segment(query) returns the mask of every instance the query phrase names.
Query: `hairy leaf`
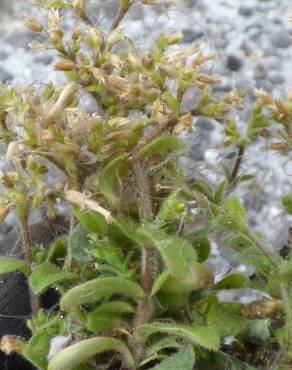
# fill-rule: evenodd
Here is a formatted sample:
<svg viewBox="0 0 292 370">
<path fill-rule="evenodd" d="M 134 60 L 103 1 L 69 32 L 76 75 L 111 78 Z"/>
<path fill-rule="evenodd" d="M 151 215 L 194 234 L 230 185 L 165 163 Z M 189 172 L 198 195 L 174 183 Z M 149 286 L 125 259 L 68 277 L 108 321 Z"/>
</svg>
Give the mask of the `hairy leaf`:
<svg viewBox="0 0 292 370">
<path fill-rule="evenodd" d="M 25 261 L 10 257 L 2 256 L 0 258 L 0 274 L 3 274 L 11 272 L 18 270 L 25 272 L 29 272 L 30 270 L 30 266 Z"/>
<path fill-rule="evenodd" d="M 147 338 L 153 334 L 157 333 L 161 333 L 174 336 L 179 337 L 185 340 L 189 341 L 194 344 L 210 350 L 217 351 L 220 345 L 220 339 L 217 333 L 212 329 L 207 327 L 199 326 L 184 325 L 168 323 L 160 322 L 155 322 L 153 323 L 147 324 L 140 326 L 137 330 L 137 339 L 143 343 L 147 340 Z"/>
<path fill-rule="evenodd" d="M 138 155 L 138 157 L 143 157 L 154 154 L 165 154 L 170 153 L 176 150 L 180 149 L 184 147 L 184 143 L 181 140 L 174 136 L 166 135 L 162 135 L 152 141 L 141 149 Z"/>
<path fill-rule="evenodd" d="M 117 198 L 115 190 L 115 186 L 119 183 L 121 178 L 126 174 L 128 165 L 126 161 L 127 155 L 123 154 L 123 155 L 117 157 L 110 162 L 101 172 L 100 177 L 99 190 L 104 196 L 111 204 L 116 205 L 119 203 L 119 199 Z"/>
<path fill-rule="evenodd" d="M 248 279 L 247 277 L 241 274 L 237 273 L 231 273 L 220 280 L 220 281 L 213 285 L 213 289 L 217 290 L 228 289 L 239 289 L 245 287 Z"/>
<path fill-rule="evenodd" d="M 159 275 L 158 276 L 155 280 L 152 288 L 151 295 L 154 296 L 161 288 L 164 284 L 169 278 L 170 277 L 170 273 L 168 271 L 164 271 Z"/>
<path fill-rule="evenodd" d="M 95 355 L 107 351 L 115 351 L 121 354 L 123 358 L 125 365 L 129 368 L 134 368 L 134 361 L 130 352 L 126 346 L 123 342 L 117 339 L 106 337 L 96 337 L 79 342 L 72 345 L 60 351 L 49 363 L 48 370 L 72 370 L 81 364 L 85 362 Z"/>
<path fill-rule="evenodd" d="M 149 238 L 150 242 L 158 249 L 170 273 L 174 276 L 181 278 L 188 275 L 197 259 L 197 255 L 191 244 L 188 241 L 176 236 L 170 236 L 162 230 L 158 230 L 150 226 L 148 227 L 140 227 L 139 234 L 145 237 Z"/>
<path fill-rule="evenodd" d="M 207 314 L 207 321 L 208 327 L 213 328 L 217 332 L 223 337 L 225 336 L 236 335 L 245 329 L 246 325 L 246 322 L 242 313 L 244 305 L 238 302 L 220 302 L 211 306 L 211 307 Z"/>
<path fill-rule="evenodd" d="M 90 245 L 88 237 L 88 231 L 84 228 L 82 224 L 78 224 L 75 228 L 72 233 L 69 237 L 68 240 L 68 248 L 70 252 L 72 257 L 76 260 L 80 262 L 86 262 L 90 260 L 89 254 L 85 251 Z"/>
<path fill-rule="evenodd" d="M 33 336 L 29 341 L 25 347 L 24 356 L 33 364 L 40 370 L 47 370 L 48 364 L 47 356 L 49 352 L 50 346 L 50 342 L 54 334 L 46 329 L 42 329 L 35 334 Z"/>
<path fill-rule="evenodd" d="M 93 211 L 88 211 L 84 212 L 79 209 L 80 208 L 75 207 L 71 207 L 73 213 L 78 220 L 89 232 L 104 235 L 107 233 L 108 228 L 108 224 L 105 218 L 100 213 Z"/>
<path fill-rule="evenodd" d="M 92 280 L 80 285 L 74 287 L 62 296 L 60 304 L 62 310 L 68 310 L 72 307 L 82 304 L 94 302 L 100 299 L 104 298 L 108 298 L 114 294 L 119 294 L 124 295 L 130 298 L 137 299 L 141 299 L 144 297 L 144 293 L 142 289 L 138 284 L 128 280 L 118 277 L 106 277 L 104 278 L 99 278 Z"/>
<path fill-rule="evenodd" d="M 161 362 L 158 366 L 156 366 L 152 369 L 163 370 L 175 370 L 179 369 L 186 370 L 193 370 L 193 369 L 195 362 L 195 353 L 192 345 L 186 345 L 182 350 Z"/>
<path fill-rule="evenodd" d="M 45 262 L 35 267 L 30 276 L 29 281 L 30 285 L 35 293 L 38 294 L 42 292 L 42 291 L 58 282 L 66 280 L 75 279 L 76 275 L 67 271 L 65 271 L 53 264 L 49 262 Z"/>
</svg>

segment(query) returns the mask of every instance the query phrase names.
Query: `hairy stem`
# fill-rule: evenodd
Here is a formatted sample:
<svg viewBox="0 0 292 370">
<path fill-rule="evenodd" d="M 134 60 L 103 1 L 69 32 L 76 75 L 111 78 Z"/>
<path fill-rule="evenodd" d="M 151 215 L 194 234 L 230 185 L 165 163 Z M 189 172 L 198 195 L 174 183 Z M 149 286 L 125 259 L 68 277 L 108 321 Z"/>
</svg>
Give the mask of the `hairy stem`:
<svg viewBox="0 0 292 370">
<path fill-rule="evenodd" d="M 151 317 L 152 311 L 152 305 L 151 292 L 154 278 L 156 274 L 157 267 L 156 262 L 156 254 L 154 249 L 145 246 L 142 251 L 142 263 L 141 280 L 146 296 L 144 300 L 140 302 L 136 318 L 135 327 L 147 323 Z M 151 220 L 153 216 L 149 184 L 146 171 L 141 160 L 136 160 L 133 165 L 134 171 L 136 190 L 136 195 L 139 211 L 140 220 L 142 224 L 147 220 Z"/>
<path fill-rule="evenodd" d="M 24 252 L 26 262 L 30 265 L 32 265 L 33 259 L 32 242 L 29 228 L 28 223 L 28 219 L 27 215 L 23 215 L 25 216 L 20 217 L 20 221 L 21 225 L 23 242 Z M 30 292 L 31 308 L 32 316 L 34 317 L 36 316 L 39 310 L 39 302 L 38 297 L 31 289 Z"/>
<path fill-rule="evenodd" d="M 119 25 L 123 19 L 133 3 L 132 1 L 128 0 L 121 0 L 121 4 L 118 12 L 115 18 L 112 23 L 110 31 L 112 31 L 116 29 Z"/>
</svg>

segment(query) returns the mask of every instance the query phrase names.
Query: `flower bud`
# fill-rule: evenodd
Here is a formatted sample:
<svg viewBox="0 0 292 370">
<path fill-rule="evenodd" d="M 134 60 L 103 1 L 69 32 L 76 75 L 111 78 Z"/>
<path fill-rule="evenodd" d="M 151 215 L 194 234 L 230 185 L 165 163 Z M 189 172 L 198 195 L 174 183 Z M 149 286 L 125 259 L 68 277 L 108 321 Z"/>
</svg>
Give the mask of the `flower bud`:
<svg viewBox="0 0 292 370">
<path fill-rule="evenodd" d="M 26 17 L 23 17 L 24 23 L 25 26 L 32 31 L 38 33 L 43 31 L 43 28 L 42 24 L 35 19 L 34 18 L 30 19 Z"/>
<path fill-rule="evenodd" d="M 58 10 L 55 10 L 51 9 L 48 13 L 48 27 L 50 28 L 54 28 L 58 26 L 60 21 L 59 13 Z"/>
<path fill-rule="evenodd" d="M 86 15 L 86 0 L 73 0 L 72 2 L 72 6 L 74 11 L 78 16 L 82 18 L 83 17 Z"/>
<path fill-rule="evenodd" d="M 7 216 L 9 212 L 9 208 L 6 207 L 1 205 L 0 208 L 0 223 L 2 223 L 5 219 Z"/>
<path fill-rule="evenodd" d="M 60 62 L 54 64 L 54 68 L 55 70 L 64 71 L 70 71 L 74 70 L 76 65 L 73 61 L 69 60 L 64 60 Z"/>
<path fill-rule="evenodd" d="M 94 49 L 98 48 L 102 45 L 103 41 L 103 37 L 101 32 L 98 28 L 94 27 L 88 27 L 86 32 L 83 34 L 84 41 L 88 46 L 89 48 Z"/>
<path fill-rule="evenodd" d="M 80 27 L 78 24 L 73 30 L 73 32 L 71 38 L 76 41 L 76 39 L 77 41 L 80 35 Z"/>
</svg>

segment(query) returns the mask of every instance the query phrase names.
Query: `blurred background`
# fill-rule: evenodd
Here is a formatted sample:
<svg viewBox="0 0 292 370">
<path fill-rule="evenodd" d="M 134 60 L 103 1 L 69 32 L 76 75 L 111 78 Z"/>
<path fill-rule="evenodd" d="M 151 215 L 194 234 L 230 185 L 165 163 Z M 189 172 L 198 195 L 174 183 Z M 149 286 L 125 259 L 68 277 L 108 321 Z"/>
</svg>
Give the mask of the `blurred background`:
<svg viewBox="0 0 292 370">
<path fill-rule="evenodd" d="M 137 1 L 121 24 L 127 34 L 137 41 L 142 49 L 151 46 L 152 41 L 159 33 L 182 29 L 184 36 L 183 42 L 187 44 L 199 42 L 203 48 L 218 53 L 218 60 L 209 64 L 208 69 L 221 77 L 222 83 L 214 88 L 217 94 L 226 92 L 235 87 L 247 89 L 247 100 L 254 102 L 253 88 L 263 88 L 278 98 L 284 97 L 292 88 L 292 23 L 288 23 L 288 15 L 292 10 L 292 0 L 182 0 L 180 4 L 163 10 L 158 10 L 148 6 L 141 6 Z M 267 242 L 273 247 L 279 247 L 286 243 L 288 226 L 292 224 L 292 217 L 286 215 L 281 204 L 280 196 L 292 191 L 292 159 L 282 158 L 279 154 L 262 151 L 266 139 L 262 140 L 247 150 L 242 167 L 242 173 L 256 174 L 256 179 L 240 187 L 237 191 L 244 201 L 251 225 L 266 235 Z M 33 50 L 28 46 L 32 40 L 43 41 L 23 26 L 22 15 L 44 19 L 45 11 L 41 5 L 42 1 L 0 0 L 0 81 L 16 86 L 33 83 L 42 84 L 50 80 L 63 82 L 61 74 L 53 71 L 52 64 L 56 58 L 54 52 Z M 232 162 L 236 153 L 229 148 L 223 150 L 219 148 L 221 125 L 209 119 L 201 117 L 194 122 L 193 132 L 185 135 L 189 155 L 182 160 L 182 164 L 189 176 L 197 176 L 205 178 L 215 183 L 222 176 L 221 163 Z M 88 0 L 89 13 L 93 21 L 103 29 L 107 29 L 117 10 L 118 0 Z M 249 111 L 244 109 L 238 112 L 238 119 L 243 130 L 248 121 Z M 196 92 L 190 91 L 184 101 L 185 108 L 193 106 Z M 13 218 L 8 218 L 5 224 L 0 227 L 0 234 L 5 234 L 13 222 Z M 214 257 L 222 264 L 226 263 L 221 258 L 220 246 L 214 246 Z M 69 25 L 77 21 L 68 14 L 62 19 Z M 84 101 L 90 110 L 94 110 L 94 102 Z M 1 159 L 0 168 L 4 165 L 4 158 Z"/>
</svg>

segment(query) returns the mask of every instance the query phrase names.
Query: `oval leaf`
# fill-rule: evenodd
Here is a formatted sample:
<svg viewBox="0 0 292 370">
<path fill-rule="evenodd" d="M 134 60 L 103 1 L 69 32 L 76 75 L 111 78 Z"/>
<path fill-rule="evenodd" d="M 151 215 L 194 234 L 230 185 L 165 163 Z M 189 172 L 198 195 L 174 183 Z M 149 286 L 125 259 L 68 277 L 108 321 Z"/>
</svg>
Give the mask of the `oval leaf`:
<svg viewBox="0 0 292 370">
<path fill-rule="evenodd" d="M 247 283 L 248 279 L 247 277 L 241 274 L 237 273 L 233 273 L 226 276 L 213 286 L 213 288 L 216 290 L 233 289 L 239 289 L 245 287 Z"/>
<path fill-rule="evenodd" d="M 118 204 L 119 200 L 115 193 L 115 185 L 120 182 L 120 178 L 126 174 L 127 170 L 127 164 L 126 160 L 127 154 L 122 154 L 124 155 L 119 156 L 111 161 L 101 172 L 100 177 L 99 190 L 110 203 L 114 205 Z"/>
<path fill-rule="evenodd" d="M 244 305 L 238 302 L 220 302 L 211 306 L 211 307 L 207 314 L 207 325 L 217 331 L 222 337 L 227 336 L 233 336 L 238 334 L 246 328 L 246 322 L 242 313 Z"/>
<path fill-rule="evenodd" d="M 65 311 L 75 306 L 82 304 L 91 303 L 103 298 L 112 296 L 114 294 L 121 294 L 134 299 L 143 299 L 144 293 L 141 287 L 137 284 L 129 280 L 124 279 L 119 277 L 106 277 L 104 278 L 99 278 L 92 280 L 80 285 L 76 286 L 63 295 L 61 299 L 60 304 L 61 309 Z"/>
<path fill-rule="evenodd" d="M 17 259 L 11 257 L 1 256 L 0 259 L 0 274 L 3 274 L 11 272 L 18 270 L 25 272 L 29 272 L 30 271 L 30 267 L 25 261 Z"/>
<path fill-rule="evenodd" d="M 186 345 L 182 350 L 161 362 L 158 366 L 154 366 L 156 367 L 151 370 L 157 369 L 155 370 L 176 370 L 180 369 L 187 370 L 193 370 L 195 362 L 195 353 L 192 345 Z"/>
<path fill-rule="evenodd" d="M 35 267 L 29 278 L 29 282 L 31 287 L 36 294 L 42 293 L 42 291 L 58 282 L 65 280 L 75 279 L 76 277 L 74 274 L 63 270 L 55 265 L 49 262 L 45 262 Z"/>
<path fill-rule="evenodd" d="M 122 341 L 116 339 L 105 337 L 99 337 L 85 340 L 74 344 L 60 351 L 49 363 L 48 370 L 71 370 L 75 368 L 79 365 L 85 362 L 95 355 L 107 351 L 115 351 L 120 353 L 123 357 L 124 362 L 127 368 L 134 368 L 134 362 L 131 353 Z"/>
<path fill-rule="evenodd" d="M 188 275 L 197 259 L 197 253 L 189 242 L 179 237 L 173 236 L 169 237 L 167 233 L 161 230 L 158 230 L 150 226 L 148 227 L 141 227 L 138 232 L 141 235 L 149 239 L 150 243 L 154 245 L 159 251 L 163 260 L 169 271 L 172 275 L 180 278 Z"/>
<path fill-rule="evenodd" d="M 88 237 L 88 231 L 80 224 L 78 224 L 71 234 L 68 239 L 68 248 L 71 252 L 71 256 L 76 260 L 80 262 L 87 262 L 91 259 L 86 251 L 86 249 L 90 247 L 90 245 Z"/>
<path fill-rule="evenodd" d="M 108 224 L 106 220 L 100 213 L 92 211 L 88 211 L 84 212 L 79 209 L 80 208 L 75 207 L 71 207 L 71 209 L 73 213 L 80 223 L 90 232 L 103 235 L 107 233 L 108 228 Z"/>
<path fill-rule="evenodd" d="M 157 154 L 166 154 L 185 147 L 183 141 L 174 136 L 166 135 L 162 135 L 152 141 L 148 144 L 143 147 L 138 154 L 138 158 L 143 157 L 148 155 Z"/>
<path fill-rule="evenodd" d="M 144 343 L 150 335 L 157 333 L 161 333 L 178 337 L 187 340 L 196 345 L 198 345 L 209 350 L 217 351 L 220 346 L 220 339 L 217 333 L 213 329 L 206 327 L 200 326 L 182 325 L 169 323 L 159 322 L 143 325 L 137 328 L 137 338 L 140 342 Z"/>
</svg>

